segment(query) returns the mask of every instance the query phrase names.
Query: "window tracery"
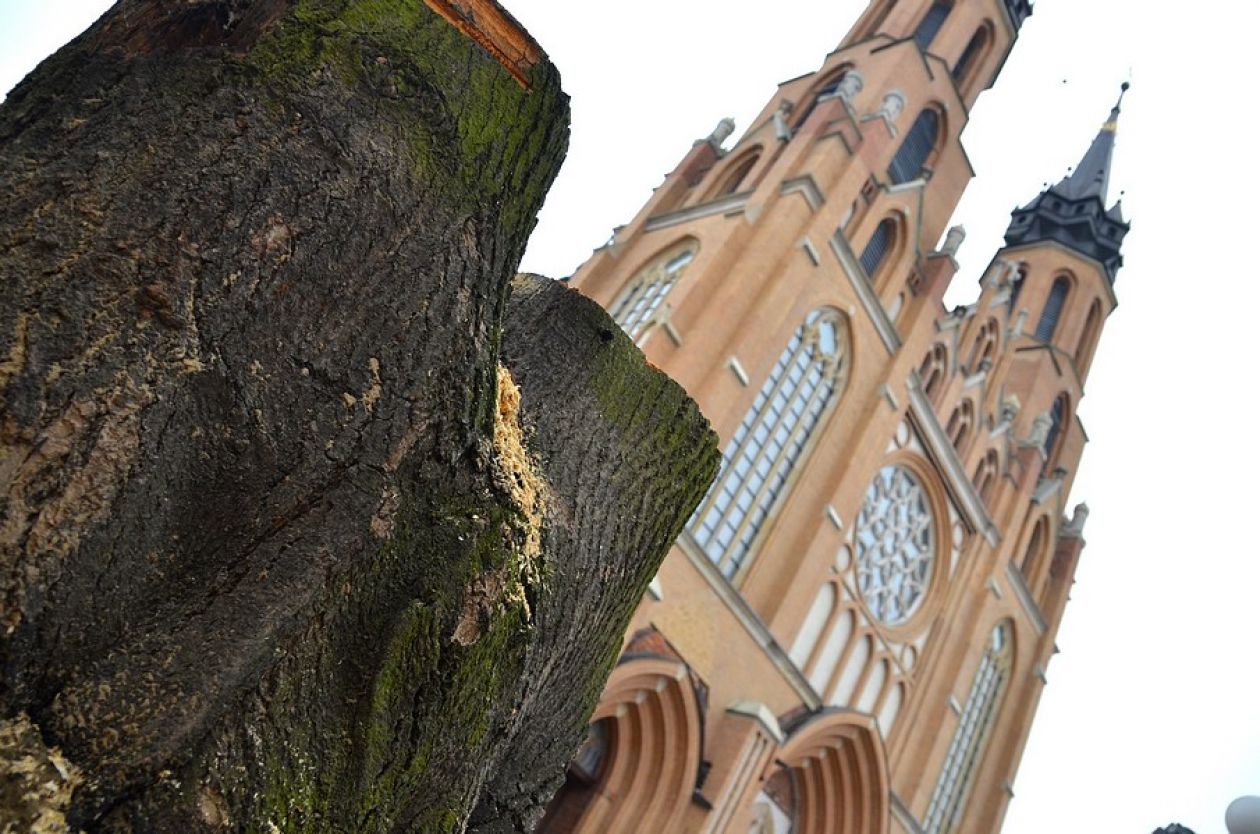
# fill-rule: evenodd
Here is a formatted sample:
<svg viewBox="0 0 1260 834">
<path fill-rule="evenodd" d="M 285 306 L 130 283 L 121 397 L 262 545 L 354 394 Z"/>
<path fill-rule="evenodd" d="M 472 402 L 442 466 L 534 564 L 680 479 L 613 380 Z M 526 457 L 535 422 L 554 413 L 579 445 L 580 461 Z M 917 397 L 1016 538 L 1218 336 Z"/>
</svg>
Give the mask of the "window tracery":
<svg viewBox="0 0 1260 834">
<path fill-rule="evenodd" d="M 695 246 L 691 245 L 680 251 L 671 252 L 651 263 L 635 277 L 612 308 L 611 314 L 615 321 L 633 340 L 650 326 L 654 315 L 666 296 L 695 257 Z"/>
<path fill-rule="evenodd" d="M 995 627 L 991 633 L 956 730 L 950 744 L 924 820 L 924 829 L 927 834 L 946 834 L 956 829 L 975 770 L 981 758 L 1009 676 L 1012 656 L 1010 623 L 1004 622 Z"/>
<path fill-rule="evenodd" d="M 812 312 L 790 340 L 728 444 L 719 476 L 689 524 L 696 542 L 730 579 L 746 560 L 754 540 L 774 504 L 834 392 L 847 359 L 847 326 L 839 312 L 826 307 Z"/>
<path fill-rule="evenodd" d="M 916 477 L 905 466 L 889 465 L 879 471 L 868 489 L 856 523 L 857 575 L 859 588 L 868 607 L 874 616 L 886 625 L 898 625 L 908 620 L 920 606 L 929 586 L 934 558 L 934 521 L 928 497 Z"/>
</svg>

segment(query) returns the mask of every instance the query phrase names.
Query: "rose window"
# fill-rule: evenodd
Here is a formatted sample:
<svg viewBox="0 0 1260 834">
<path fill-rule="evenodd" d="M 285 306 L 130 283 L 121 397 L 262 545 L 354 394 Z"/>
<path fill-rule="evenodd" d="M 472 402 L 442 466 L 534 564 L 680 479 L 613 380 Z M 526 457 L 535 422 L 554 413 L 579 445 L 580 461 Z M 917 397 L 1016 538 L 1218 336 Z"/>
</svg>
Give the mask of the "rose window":
<svg viewBox="0 0 1260 834">
<path fill-rule="evenodd" d="M 868 607 L 879 620 L 888 625 L 902 624 L 916 611 L 929 586 L 933 557 L 933 520 L 929 502 L 921 485 L 908 469 L 900 466 L 887 466 L 881 469 L 868 489 L 856 525 L 857 573 L 858 585 Z"/>
</svg>

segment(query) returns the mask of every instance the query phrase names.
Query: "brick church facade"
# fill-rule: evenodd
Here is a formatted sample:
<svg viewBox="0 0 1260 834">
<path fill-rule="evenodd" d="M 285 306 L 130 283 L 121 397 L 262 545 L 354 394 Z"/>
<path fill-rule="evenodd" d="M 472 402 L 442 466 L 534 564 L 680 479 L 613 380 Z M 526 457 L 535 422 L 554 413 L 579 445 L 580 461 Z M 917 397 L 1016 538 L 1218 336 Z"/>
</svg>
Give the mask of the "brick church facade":
<svg viewBox="0 0 1260 834">
<path fill-rule="evenodd" d="M 1087 436 L 1076 414 L 1103 324 L 1117 304 L 1113 288 L 1127 225 L 1106 194 L 1119 103 L 1070 175 L 1014 212 L 1002 247 L 984 270 L 975 302 L 949 311 L 942 303 L 964 232 L 946 226 L 973 172 L 959 138 L 975 100 L 993 83 L 1032 9 L 1026 0 L 876 0 L 817 71 L 782 83 L 749 129 L 727 150 L 729 121 L 695 144 L 634 219 L 580 268 L 571 285 L 604 305 L 653 362 L 684 385 L 711 420 L 725 450 L 722 471 L 640 603 L 583 745 L 540 829 L 547 832 L 751 832 L 807 834 L 987 834 L 1000 829 L 1082 548 L 1087 508 L 1066 503 Z"/>
</svg>

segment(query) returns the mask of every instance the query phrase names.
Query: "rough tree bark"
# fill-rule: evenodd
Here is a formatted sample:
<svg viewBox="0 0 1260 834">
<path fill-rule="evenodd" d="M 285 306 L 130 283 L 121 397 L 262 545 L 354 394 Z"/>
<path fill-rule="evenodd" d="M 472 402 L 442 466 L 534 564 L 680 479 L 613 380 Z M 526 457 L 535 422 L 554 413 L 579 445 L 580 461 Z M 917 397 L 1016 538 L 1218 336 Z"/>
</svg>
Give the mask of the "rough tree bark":
<svg viewBox="0 0 1260 834">
<path fill-rule="evenodd" d="M 0 392 L 0 823 L 37 830 L 331 832 L 461 831 L 530 831 L 577 745 L 634 605 L 718 466 L 715 439 L 693 402 L 654 369 L 593 303 L 544 279 L 521 277 L 508 305 L 509 280 L 567 142 L 567 103 L 554 68 L 516 24 L 485 0 L 380 0 L 122 0 L 92 28 L 39 67 L 0 109 Z"/>
</svg>

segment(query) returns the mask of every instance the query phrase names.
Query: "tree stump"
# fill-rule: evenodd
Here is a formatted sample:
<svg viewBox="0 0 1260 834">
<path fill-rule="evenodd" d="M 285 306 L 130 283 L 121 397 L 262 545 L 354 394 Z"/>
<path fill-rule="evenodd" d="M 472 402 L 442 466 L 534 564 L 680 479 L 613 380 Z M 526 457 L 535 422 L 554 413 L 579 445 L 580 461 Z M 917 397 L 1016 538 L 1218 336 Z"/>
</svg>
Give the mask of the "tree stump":
<svg viewBox="0 0 1260 834">
<path fill-rule="evenodd" d="M 492 3 L 406 0 L 123 0 L 84 34 L 42 64 L 0 108 L 0 392 L 0 822 L 49 831 L 427 832 L 464 830 L 529 831 L 578 743 L 637 599 L 718 467 L 715 439 L 693 402 L 654 369 L 596 305 L 544 279 L 521 277 L 508 304 L 509 281 L 567 142 L 567 105 L 556 71 L 520 26 Z"/>
</svg>

